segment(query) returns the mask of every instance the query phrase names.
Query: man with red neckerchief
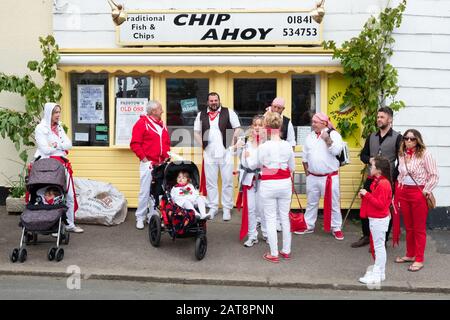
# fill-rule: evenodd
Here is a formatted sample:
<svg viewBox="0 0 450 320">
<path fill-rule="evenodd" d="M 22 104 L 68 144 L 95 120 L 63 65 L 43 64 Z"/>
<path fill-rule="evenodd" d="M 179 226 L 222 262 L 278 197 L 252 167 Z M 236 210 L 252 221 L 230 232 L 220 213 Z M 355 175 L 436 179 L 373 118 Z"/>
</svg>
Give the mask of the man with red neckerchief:
<svg viewBox="0 0 450 320">
<path fill-rule="evenodd" d="M 194 136 L 198 144 L 202 145 L 203 151 L 203 158 L 202 173 L 200 191 L 203 195 L 207 196 L 207 200 L 210 210 L 208 214 L 213 218 L 217 214 L 219 202 L 218 185 L 218 175 L 220 170 L 222 185 L 222 194 L 223 220 L 227 221 L 231 219 L 231 210 L 233 207 L 233 171 L 234 167 L 233 158 L 233 152 L 229 147 L 234 144 L 239 133 L 240 123 L 237 114 L 232 110 L 221 106 L 219 94 L 212 92 L 208 94 L 207 106 L 207 110 L 199 112 L 195 120 L 194 127 Z"/>
<path fill-rule="evenodd" d="M 140 184 L 139 203 L 136 212 L 136 228 L 140 230 L 144 229 L 144 224 L 145 220 L 150 218 L 154 211 L 154 204 L 151 203 L 149 208 L 150 196 L 150 189 L 152 178 L 152 174 L 153 166 L 161 163 L 169 157 L 168 153 L 170 150 L 170 139 L 168 131 L 161 118 L 163 113 L 161 103 L 157 101 L 149 101 L 146 108 L 146 114 L 141 116 L 134 126 L 132 132 L 132 138 L 130 144 L 130 148 L 140 160 Z M 147 211 L 150 207 L 150 212 Z"/>
</svg>

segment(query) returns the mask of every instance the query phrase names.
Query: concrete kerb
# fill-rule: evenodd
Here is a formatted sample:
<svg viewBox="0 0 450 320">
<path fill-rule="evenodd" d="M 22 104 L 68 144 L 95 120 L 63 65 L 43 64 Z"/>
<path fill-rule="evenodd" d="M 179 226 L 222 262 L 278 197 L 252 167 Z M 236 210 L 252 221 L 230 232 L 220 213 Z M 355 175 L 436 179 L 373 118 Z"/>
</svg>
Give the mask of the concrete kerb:
<svg viewBox="0 0 450 320">
<path fill-rule="evenodd" d="M 80 273 L 81 279 L 88 280 L 122 281 L 172 284 L 191 285 L 210 285 L 219 286 L 252 287 L 277 288 L 282 289 L 315 289 L 345 291 L 383 291 L 394 292 L 419 293 L 450 294 L 450 288 L 443 287 L 439 288 L 435 287 L 413 287 L 408 281 L 407 286 L 401 286 L 383 285 L 371 288 L 365 285 L 349 284 L 316 283 L 288 282 L 276 282 L 268 280 L 266 281 L 258 281 L 254 280 L 250 281 L 226 279 L 185 278 L 161 276 L 143 276 L 131 275 L 109 274 L 86 274 Z M 57 278 L 67 278 L 70 274 L 61 272 L 25 271 L 0 270 L 0 276 L 29 276 Z"/>
</svg>

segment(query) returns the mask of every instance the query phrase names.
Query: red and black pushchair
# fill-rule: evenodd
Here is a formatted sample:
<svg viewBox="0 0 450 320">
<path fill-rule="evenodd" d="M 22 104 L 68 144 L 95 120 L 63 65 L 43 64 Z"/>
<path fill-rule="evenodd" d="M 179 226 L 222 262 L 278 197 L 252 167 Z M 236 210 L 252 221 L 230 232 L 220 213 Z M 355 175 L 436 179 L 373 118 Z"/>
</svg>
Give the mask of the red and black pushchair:
<svg viewBox="0 0 450 320">
<path fill-rule="evenodd" d="M 171 199 L 170 192 L 173 186 L 176 185 L 176 180 L 179 172 L 184 171 L 188 172 L 191 178 L 191 182 L 195 188 L 199 188 L 199 174 L 197 166 L 193 162 L 184 160 L 182 161 L 166 162 L 160 165 L 154 167 L 152 174 L 152 181 L 150 193 L 155 205 L 155 214 L 151 217 L 149 225 L 149 239 L 151 244 L 155 247 L 159 247 L 162 233 L 168 233 L 173 240 L 177 238 L 184 238 L 195 237 L 195 256 L 198 260 L 202 260 L 206 254 L 207 248 L 206 225 L 207 220 L 198 218 L 193 210 L 185 209 L 179 206 Z"/>
</svg>

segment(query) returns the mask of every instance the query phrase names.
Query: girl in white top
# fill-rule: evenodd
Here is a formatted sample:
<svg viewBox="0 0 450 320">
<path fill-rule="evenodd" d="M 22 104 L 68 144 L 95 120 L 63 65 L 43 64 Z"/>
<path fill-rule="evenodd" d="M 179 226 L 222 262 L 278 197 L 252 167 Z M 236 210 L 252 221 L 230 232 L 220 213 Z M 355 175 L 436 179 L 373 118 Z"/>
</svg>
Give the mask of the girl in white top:
<svg viewBox="0 0 450 320">
<path fill-rule="evenodd" d="M 42 158 L 57 157 L 67 158 L 68 151 L 72 148 L 71 140 L 68 138 L 60 122 L 61 111 L 61 107 L 55 103 L 46 103 L 44 107 L 44 114 L 40 123 L 36 126 L 35 133 L 35 137 L 37 148 L 35 155 L 35 158 L 40 157 Z M 66 204 L 68 208 L 67 214 L 68 225 L 66 229 L 71 232 L 81 233 L 84 230 L 74 225 L 74 202 L 75 196 L 73 190 L 75 189 L 70 185 L 71 181 L 69 173 L 67 172 L 68 189 L 66 197 Z"/>
<path fill-rule="evenodd" d="M 186 209 L 194 211 L 197 217 L 201 219 L 206 219 L 210 217 L 210 216 L 206 214 L 206 202 L 204 197 L 200 195 L 198 190 L 191 184 L 191 182 L 188 172 L 180 171 L 177 177 L 177 184 L 171 190 L 171 196 L 173 201 L 179 206 Z M 198 210 L 194 207 L 197 206 Z"/>
<path fill-rule="evenodd" d="M 289 216 L 290 206 L 292 194 L 292 186 L 291 175 L 295 169 L 295 162 L 294 153 L 290 144 L 280 138 L 280 130 L 282 123 L 282 117 L 277 113 L 271 112 L 267 112 L 265 116 L 265 125 L 268 140 L 258 148 L 258 159 L 259 164 L 262 168 L 260 194 L 262 201 L 270 249 L 270 253 L 264 254 L 263 258 L 271 262 L 278 263 L 280 254 L 284 259 L 290 259 L 291 247 L 291 236 Z M 277 212 L 281 218 L 283 241 L 282 251 L 278 251 L 278 243 L 276 226 L 276 222 Z"/>
<path fill-rule="evenodd" d="M 259 196 L 260 180 L 259 181 L 260 169 L 258 162 L 258 147 L 262 141 L 262 131 L 264 127 L 264 115 L 258 115 L 253 118 L 248 140 L 245 144 L 241 141 L 236 145 L 240 159 L 239 176 L 239 185 L 243 196 L 238 199 L 242 200 L 243 210 L 243 216 L 240 235 L 241 240 L 248 234 L 248 238 L 243 246 L 250 247 L 258 242 L 257 219 L 261 218 L 261 230 L 263 234 L 263 238 L 267 238 L 265 223 L 262 211 L 261 200 Z"/>
</svg>

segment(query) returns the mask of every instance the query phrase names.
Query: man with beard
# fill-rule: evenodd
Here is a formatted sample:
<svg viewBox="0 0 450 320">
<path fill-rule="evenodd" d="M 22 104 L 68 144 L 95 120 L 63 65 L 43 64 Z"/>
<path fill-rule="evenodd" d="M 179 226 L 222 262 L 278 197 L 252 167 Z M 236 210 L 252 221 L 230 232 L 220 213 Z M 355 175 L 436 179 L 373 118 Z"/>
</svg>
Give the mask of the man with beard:
<svg viewBox="0 0 450 320">
<path fill-rule="evenodd" d="M 214 92 L 208 93 L 207 110 L 199 112 L 194 123 L 194 136 L 196 140 L 203 148 L 203 161 L 200 191 L 203 195 L 207 195 L 207 200 L 210 211 L 208 212 L 212 220 L 217 213 L 219 204 L 218 183 L 218 174 L 220 169 L 222 184 L 222 194 L 223 220 L 227 221 L 231 219 L 231 210 L 233 206 L 233 155 L 232 151 L 229 147 L 234 144 L 240 131 L 240 123 L 237 115 L 234 111 L 224 107 L 221 105 L 219 95 Z"/>
<path fill-rule="evenodd" d="M 392 181 L 395 184 L 398 175 L 398 171 L 397 167 L 398 163 L 398 155 L 402 138 L 401 134 L 392 129 L 393 121 L 393 112 L 391 108 L 387 107 L 383 107 L 378 110 L 377 117 L 377 126 L 379 129 L 376 133 L 372 133 L 366 140 L 364 147 L 361 152 L 360 158 L 363 163 L 368 164 L 368 172 L 370 172 L 370 162 L 377 155 L 386 157 L 390 163 Z M 356 248 L 370 244 L 370 235 L 369 220 L 361 218 L 363 236 L 357 241 L 351 244 L 351 247 Z M 366 190 L 370 190 L 370 186 L 373 180 L 370 176 L 368 176 L 363 187 Z M 392 219 L 385 237 L 387 242 L 392 225 Z"/>
</svg>

